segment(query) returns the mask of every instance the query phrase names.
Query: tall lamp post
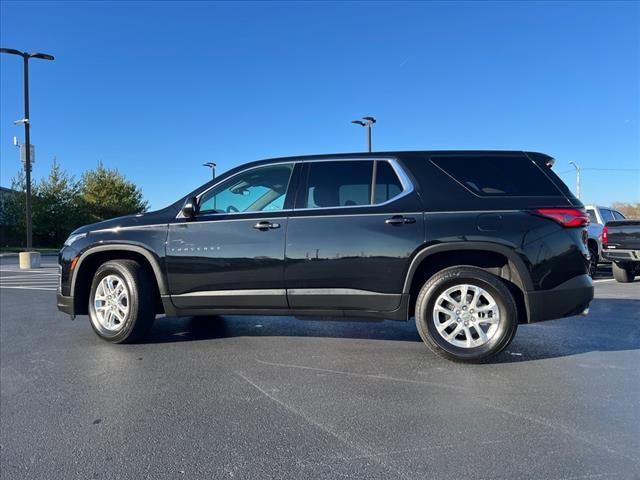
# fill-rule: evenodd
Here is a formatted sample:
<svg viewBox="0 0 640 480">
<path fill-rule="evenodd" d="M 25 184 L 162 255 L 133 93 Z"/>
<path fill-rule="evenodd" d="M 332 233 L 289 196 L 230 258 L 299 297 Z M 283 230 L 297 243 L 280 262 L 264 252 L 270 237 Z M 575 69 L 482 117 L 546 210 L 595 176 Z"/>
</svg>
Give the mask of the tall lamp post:
<svg viewBox="0 0 640 480">
<path fill-rule="evenodd" d="M 568 162 L 568 163 L 574 167 L 576 171 L 576 196 L 579 200 L 580 198 L 580 186 L 581 188 L 580 181 L 580 176 L 581 170 L 578 164 L 572 161 Z"/>
<path fill-rule="evenodd" d="M 33 58 L 54 61 L 54 56 L 43 53 L 32 53 L 24 52 L 14 49 L 0 48 L 0 53 L 12 54 L 23 57 L 24 101 L 24 118 L 18 122 L 24 124 L 25 134 L 25 168 L 26 190 L 26 246 L 27 250 L 32 249 L 32 222 L 31 199 L 31 154 L 30 131 L 29 102 L 29 59 Z"/>
<path fill-rule="evenodd" d="M 216 163 L 212 162 L 208 162 L 201 165 L 210 168 L 212 172 L 212 179 L 215 179 L 215 173 Z"/>
<path fill-rule="evenodd" d="M 368 138 L 368 152 L 372 152 L 372 127 L 376 122 L 376 118 L 368 116 L 363 118 L 360 120 L 353 120 L 351 123 L 359 125 L 367 128 Z"/>
</svg>

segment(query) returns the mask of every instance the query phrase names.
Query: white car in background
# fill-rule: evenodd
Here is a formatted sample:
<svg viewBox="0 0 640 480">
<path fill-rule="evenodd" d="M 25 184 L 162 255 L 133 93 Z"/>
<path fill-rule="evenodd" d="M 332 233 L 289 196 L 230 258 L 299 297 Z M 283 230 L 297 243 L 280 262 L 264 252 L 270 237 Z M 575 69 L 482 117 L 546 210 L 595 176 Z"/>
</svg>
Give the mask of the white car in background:
<svg viewBox="0 0 640 480">
<path fill-rule="evenodd" d="M 590 259 L 589 273 L 593 278 L 597 270 L 597 266 L 602 260 L 602 230 L 606 222 L 617 220 L 624 220 L 625 216 L 618 211 L 608 207 L 590 205 L 586 205 L 585 208 L 590 220 L 590 224 L 588 228 L 588 247 L 591 260 Z"/>
</svg>

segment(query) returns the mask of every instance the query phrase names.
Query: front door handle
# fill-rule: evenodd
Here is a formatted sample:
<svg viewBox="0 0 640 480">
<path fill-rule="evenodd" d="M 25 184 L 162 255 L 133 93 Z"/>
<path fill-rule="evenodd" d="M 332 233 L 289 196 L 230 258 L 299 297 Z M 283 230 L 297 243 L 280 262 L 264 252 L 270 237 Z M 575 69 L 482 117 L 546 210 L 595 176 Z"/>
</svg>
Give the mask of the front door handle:
<svg viewBox="0 0 640 480">
<path fill-rule="evenodd" d="M 261 221 L 257 223 L 252 227 L 258 230 L 262 230 L 275 229 L 280 228 L 280 224 L 278 223 L 274 223 L 266 221 Z"/>
<path fill-rule="evenodd" d="M 401 215 L 397 215 L 386 219 L 385 222 L 387 224 L 394 225 L 411 224 L 416 222 L 416 219 L 411 217 L 406 217 Z"/>
</svg>

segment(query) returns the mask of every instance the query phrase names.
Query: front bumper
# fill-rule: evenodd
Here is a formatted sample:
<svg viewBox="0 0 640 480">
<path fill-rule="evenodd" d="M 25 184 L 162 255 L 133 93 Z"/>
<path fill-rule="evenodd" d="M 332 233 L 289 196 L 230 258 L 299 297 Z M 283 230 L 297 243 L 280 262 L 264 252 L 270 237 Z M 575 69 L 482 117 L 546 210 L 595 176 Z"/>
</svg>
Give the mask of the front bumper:
<svg viewBox="0 0 640 480">
<path fill-rule="evenodd" d="M 57 307 L 59 311 L 69 314 L 73 317 L 75 316 L 74 311 L 74 300 L 72 296 L 65 296 L 58 292 L 57 297 Z"/>
<path fill-rule="evenodd" d="M 550 290 L 534 291 L 526 292 L 528 312 L 528 322 L 531 323 L 577 315 L 583 313 L 588 307 L 594 296 L 594 289 L 591 277 L 585 274 L 573 278 L 565 282 Z"/>
</svg>

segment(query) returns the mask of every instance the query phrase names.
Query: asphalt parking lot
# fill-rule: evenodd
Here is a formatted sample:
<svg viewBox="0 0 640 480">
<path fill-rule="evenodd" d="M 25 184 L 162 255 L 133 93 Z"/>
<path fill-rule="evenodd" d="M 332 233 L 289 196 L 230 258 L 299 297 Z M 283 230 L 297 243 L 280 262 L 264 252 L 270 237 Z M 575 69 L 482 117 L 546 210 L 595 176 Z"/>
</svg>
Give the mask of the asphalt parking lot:
<svg viewBox="0 0 640 480">
<path fill-rule="evenodd" d="M 514 343 L 491 364 L 475 366 L 454 364 L 434 356 L 421 342 L 412 322 L 313 321 L 282 317 L 159 318 L 147 343 L 134 345 L 112 345 L 97 339 L 84 316 L 73 321 L 55 309 L 56 270 L 48 257 L 39 272 L 18 272 L 14 258 L 4 259 L 0 262 L 1 477 L 5 479 L 174 479 L 229 478 L 252 479 L 362 478 L 371 479 L 640 479 L 640 281 L 622 285 L 604 277 L 598 278 L 590 315 L 520 327 Z"/>
</svg>

